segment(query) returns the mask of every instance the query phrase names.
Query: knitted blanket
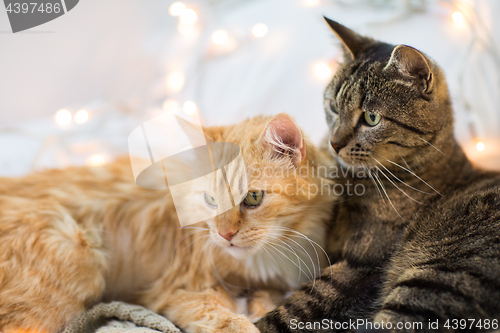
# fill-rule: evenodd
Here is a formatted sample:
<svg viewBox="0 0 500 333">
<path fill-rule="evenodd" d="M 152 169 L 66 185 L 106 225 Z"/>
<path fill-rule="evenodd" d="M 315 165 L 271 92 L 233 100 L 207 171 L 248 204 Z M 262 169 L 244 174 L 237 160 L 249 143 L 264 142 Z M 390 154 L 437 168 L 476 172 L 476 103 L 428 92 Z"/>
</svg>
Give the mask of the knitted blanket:
<svg viewBox="0 0 500 333">
<path fill-rule="evenodd" d="M 120 302 L 114 302 L 110 303 L 102 303 L 83 313 L 72 321 L 65 329 L 62 333 L 156 333 L 160 332 L 167 333 L 180 333 L 181 331 L 167 319 L 155 313 L 140 306 L 132 305 Z"/>
</svg>

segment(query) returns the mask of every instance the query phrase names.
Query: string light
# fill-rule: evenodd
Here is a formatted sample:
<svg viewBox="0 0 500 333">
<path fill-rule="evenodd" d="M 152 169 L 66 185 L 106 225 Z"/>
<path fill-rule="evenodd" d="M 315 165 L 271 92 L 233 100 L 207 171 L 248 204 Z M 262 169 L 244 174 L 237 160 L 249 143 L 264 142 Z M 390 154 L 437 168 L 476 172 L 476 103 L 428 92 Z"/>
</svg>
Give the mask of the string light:
<svg viewBox="0 0 500 333">
<path fill-rule="evenodd" d="M 88 165 L 95 167 L 101 166 L 105 164 L 106 162 L 105 158 L 101 155 L 100 154 L 96 154 L 91 156 L 90 156 L 88 160 Z"/>
<path fill-rule="evenodd" d="M 72 119 L 72 114 L 67 110 L 63 109 L 63 110 L 58 111 L 55 116 L 55 119 L 56 123 L 62 126 L 66 126 L 69 125 Z"/>
<path fill-rule="evenodd" d="M 460 25 L 464 23 L 464 16 L 460 11 L 456 11 L 452 13 L 452 18 L 455 23 L 460 24 Z"/>
<path fill-rule="evenodd" d="M 194 114 L 197 110 L 197 106 L 195 102 L 191 101 L 185 101 L 183 105 L 183 109 L 186 114 L 190 115 Z"/>
<path fill-rule="evenodd" d="M 259 38 L 263 37 L 267 34 L 268 30 L 268 28 L 265 24 L 261 23 L 257 24 L 252 28 L 252 33 L 255 37 Z"/>
<path fill-rule="evenodd" d="M 172 112 L 176 111 L 180 107 L 178 102 L 174 100 L 170 99 L 168 99 L 164 101 L 163 106 L 163 111 L 166 112 Z"/>
<path fill-rule="evenodd" d="M 89 117 L 89 113 L 85 110 L 81 109 L 83 110 L 80 110 L 75 114 L 74 119 L 75 123 L 80 124 L 82 124 L 88 121 Z"/>
<path fill-rule="evenodd" d="M 184 11 L 186 10 L 186 6 L 182 3 L 180 2 L 176 2 L 171 5 L 170 4 L 169 11 L 170 15 L 175 16 L 181 16 Z"/>
<path fill-rule="evenodd" d="M 314 67 L 314 71 L 317 77 L 321 79 L 330 79 L 332 75 L 332 71 L 331 69 L 326 63 L 320 62 L 321 63 L 317 63 Z"/>
<path fill-rule="evenodd" d="M 197 21 L 197 16 L 196 12 L 192 9 L 185 9 L 180 15 L 180 22 L 184 24 L 192 24 Z"/>
<path fill-rule="evenodd" d="M 181 2 L 175 2 L 169 6 L 169 14 L 179 18 L 178 30 L 182 34 L 192 34 L 202 29 L 201 25 L 194 24 L 198 18 L 197 12 L 193 9 L 187 8 L 185 4 Z M 476 28 L 478 19 L 474 10 L 466 6 L 464 2 L 450 0 L 446 0 L 455 8 L 448 12 L 448 24 L 454 25 L 459 29 L 467 25 L 472 28 Z M 212 34 L 211 39 L 213 44 L 220 45 L 212 48 L 215 55 L 227 54 L 233 44 L 238 42 L 233 35 L 224 30 L 217 30 Z M 78 111 L 74 116 L 67 110 L 60 110 L 55 115 L 55 122 L 62 126 L 67 126 L 73 121 L 78 124 L 87 122 L 90 116 L 88 112 L 84 110 Z M 184 88 L 186 79 L 184 73 L 180 71 L 175 71 L 168 74 L 165 82 L 170 92 L 179 92 Z M 313 75 L 322 80 L 330 79 L 336 69 L 336 64 L 333 62 L 321 62 L 313 64 Z M 473 134 L 473 138 L 469 143 L 470 151 L 481 152 L 485 151 L 485 143 L 488 144 L 487 154 L 495 150 L 495 144 L 490 143 L 484 135 L 483 137 L 487 141 L 480 141 L 477 135 Z M 181 106 L 179 102 L 173 99 L 166 99 L 162 105 L 162 109 L 156 108 L 159 112 L 170 112 L 180 110 Z M 251 32 L 253 37 L 261 38 L 267 35 L 268 31 L 268 27 L 262 23 L 258 23 L 253 26 Z M 186 114 L 191 115 L 195 114 L 198 108 L 195 102 L 191 101 L 185 101 L 182 105 L 182 111 Z M 104 156 L 97 154 L 90 157 L 87 161 L 89 165 L 97 166 L 105 164 L 106 160 Z M 325 1 L 317 0 L 300 0 L 304 6 L 320 6 Z M 372 0 L 360 0 L 358 3 L 366 2 L 371 4 Z M 338 0 L 339 3 L 347 3 L 347 1 L 342 0 Z M 485 153 L 476 155 L 485 157 Z M 478 37 L 474 37 L 480 42 L 483 42 Z M 425 4 L 425 0 L 420 1 Z"/>
<path fill-rule="evenodd" d="M 224 30 L 216 30 L 212 35 L 212 40 L 215 44 L 220 45 L 221 45 L 227 42 L 228 38 L 229 37 L 227 32 Z"/>
<path fill-rule="evenodd" d="M 308 6 L 318 6 L 320 4 L 320 0 L 303 0 L 305 5 Z"/>
<path fill-rule="evenodd" d="M 179 92 L 183 88 L 185 81 L 185 77 L 183 73 L 179 71 L 174 71 L 168 75 L 166 81 L 168 89 L 173 92 Z"/>
<path fill-rule="evenodd" d="M 188 36 L 189 35 L 194 35 L 194 34 L 196 31 L 195 25 L 191 24 L 186 24 L 180 23 L 177 25 L 177 29 L 180 34 Z"/>
</svg>

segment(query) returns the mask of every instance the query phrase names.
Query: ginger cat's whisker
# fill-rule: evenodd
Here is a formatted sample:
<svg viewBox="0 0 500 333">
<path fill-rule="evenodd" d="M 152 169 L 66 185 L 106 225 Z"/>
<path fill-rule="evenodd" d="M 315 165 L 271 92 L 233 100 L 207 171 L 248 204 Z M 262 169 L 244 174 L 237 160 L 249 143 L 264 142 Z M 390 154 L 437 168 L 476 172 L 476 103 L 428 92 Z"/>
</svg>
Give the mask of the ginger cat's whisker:
<svg viewBox="0 0 500 333">
<path fill-rule="evenodd" d="M 301 265 L 299 265 L 289 257 L 281 251 L 274 246 L 273 244 L 269 243 L 267 244 L 272 247 L 274 249 L 284 257 L 287 259 L 298 268 L 300 272 L 304 273 L 304 275 L 310 279 L 310 278 L 307 274 L 302 268 Z M 311 275 L 312 278 L 312 273 L 310 273 Z M 279 245 L 277 244 L 276 244 L 274 245 Z M 282 245 L 281 247 L 283 247 Z"/>
<path fill-rule="evenodd" d="M 300 258 L 291 245 L 285 242 L 278 237 L 268 234 L 268 237 L 270 237 L 275 240 L 283 243 L 288 246 L 288 249 L 283 246 L 284 245 L 278 244 L 273 244 L 279 246 L 282 248 L 286 249 L 294 254 L 297 259 L 297 262 L 299 266 L 299 268 L 302 272 L 302 262 L 304 265 L 308 270 L 311 275 L 311 277 L 315 276 L 315 272 L 314 271 L 314 276 L 310 269 L 306 264 L 304 260 Z"/>
<path fill-rule="evenodd" d="M 276 228 L 280 228 L 283 230 L 288 231 L 296 235 L 289 235 L 292 237 L 298 237 L 302 238 L 306 240 L 310 243 L 314 249 L 316 245 L 322 251 L 326 258 L 328 262 L 328 266 L 331 266 L 332 264 L 328 255 L 324 248 L 319 244 L 305 235 L 295 230 L 285 227 L 274 227 Z"/>
<path fill-rule="evenodd" d="M 276 234 L 276 237 L 274 238 L 277 238 L 284 243 L 290 246 L 288 243 L 280 239 L 280 237 L 286 238 L 287 239 L 291 241 L 300 247 L 301 250 L 302 248 L 303 253 L 307 255 L 309 258 L 313 267 L 314 274 L 313 275 L 309 269 L 309 272 L 314 276 L 314 280 L 315 279 L 317 275 L 316 272 L 316 267 L 315 263 L 312 258 L 309 254 L 304 247 L 294 240 L 284 235 Z M 315 252 L 317 257 L 318 267 L 320 267 L 320 262 L 318 254 L 313 245 L 313 248 Z M 299 258 L 295 251 L 294 252 L 298 258 Z M 307 264 L 306 267 L 308 267 Z M 305 266 L 305 261 L 304 264 Z"/>
</svg>

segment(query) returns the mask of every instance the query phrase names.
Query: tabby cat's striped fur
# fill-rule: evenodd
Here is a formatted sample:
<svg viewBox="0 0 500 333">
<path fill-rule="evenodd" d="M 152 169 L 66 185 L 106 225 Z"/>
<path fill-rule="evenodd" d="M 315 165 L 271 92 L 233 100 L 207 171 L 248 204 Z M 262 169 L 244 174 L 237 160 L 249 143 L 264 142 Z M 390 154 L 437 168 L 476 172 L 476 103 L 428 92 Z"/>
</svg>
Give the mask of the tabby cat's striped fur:
<svg viewBox="0 0 500 333">
<path fill-rule="evenodd" d="M 371 178 L 351 178 L 350 174 L 340 181 L 365 185 L 365 196 L 348 198 L 335 207 L 329 237 L 328 250 L 334 263 L 312 291 L 310 284 L 294 293 L 285 303 L 257 323 L 262 332 L 292 332 L 293 319 L 304 322 L 319 321 L 325 318 L 338 322 L 367 318 L 392 324 L 393 331 L 434 331 L 427 323 L 439 320 L 439 330 L 443 330 L 448 319 L 482 319 L 482 329 L 487 328 L 484 324 L 500 318 L 500 175 L 496 173 L 479 170 L 471 164 L 453 137 L 453 112 L 443 71 L 428 57 L 412 47 L 391 45 L 360 36 L 344 26 L 327 19 L 328 23 L 343 43 L 345 60 L 325 91 L 327 120 L 331 131 L 330 147 L 342 168 L 371 168 Z M 422 327 L 396 328 L 399 322 L 422 322 Z M 449 320 L 450 329 L 459 327 Z M 469 327 L 469 320 L 467 329 L 480 330 L 478 326 Z"/>
</svg>

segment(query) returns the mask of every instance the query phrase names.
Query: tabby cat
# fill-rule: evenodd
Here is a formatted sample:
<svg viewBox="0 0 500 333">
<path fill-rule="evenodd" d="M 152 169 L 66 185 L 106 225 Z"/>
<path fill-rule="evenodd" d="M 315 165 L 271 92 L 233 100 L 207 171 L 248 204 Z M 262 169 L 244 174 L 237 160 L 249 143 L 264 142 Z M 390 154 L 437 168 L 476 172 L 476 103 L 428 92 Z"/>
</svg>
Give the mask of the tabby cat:
<svg viewBox="0 0 500 333">
<path fill-rule="evenodd" d="M 302 136 L 302 132 L 288 115 L 280 114 L 274 117 L 257 117 L 233 126 L 205 128 L 205 134 L 209 141 L 234 143 L 240 145 L 247 169 L 249 194 L 241 204 L 219 216 L 189 227 L 181 228 L 169 193 L 161 190 L 144 190 L 135 185 L 129 158 L 124 158 L 102 167 L 74 167 L 62 170 L 49 170 L 14 179 L 0 178 L 0 330 L 6 333 L 19 329 L 50 333 L 57 332 L 84 309 L 101 300 L 123 300 L 139 304 L 166 316 L 187 332 L 259 332 L 250 320 L 242 314 L 236 314 L 235 296 L 251 294 L 248 311 L 252 317 L 259 317 L 275 307 L 275 296 L 319 275 L 319 265 L 326 256 L 321 257 L 321 245 L 334 196 L 316 191 L 323 179 L 313 172 L 294 172 L 299 168 L 309 168 L 321 162 L 321 154 Z M 217 203 L 207 193 L 198 193 L 205 198 L 202 205 L 193 204 L 192 210 L 211 210 Z M 282 171 L 278 174 L 257 172 L 265 169 Z"/>
<path fill-rule="evenodd" d="M 364 37 L 332 20 L 325 19 L 343 44 L 344 60 L 324 93 L 326 117 L 330 130 L 329 147 L 342 169 L 364 170 L 367 177 L 358 177 L 358 172 L 340 173 L 341 182 L 365 185 L 366 195 L 352 197 L 335 206 L 327 246 L 333 265 L 326 270 L 314 289 L 307 284 L 256 324 L 262 332 L 315 331 L 346 331 L 362 328 L 352 323 L 361 318 L 371 322 L 365 329 L 385 328 L 395 332 L 458 330 L 465 328 L 474 331 L 497 328 L 500 315 L 500 174 L 484 171 L 473 166 L 455 140 L 453 134 L 453 112 L 444 73 L 436 63 L 420 51 L 405 45 L 395 46 Z"/>
</svg>

